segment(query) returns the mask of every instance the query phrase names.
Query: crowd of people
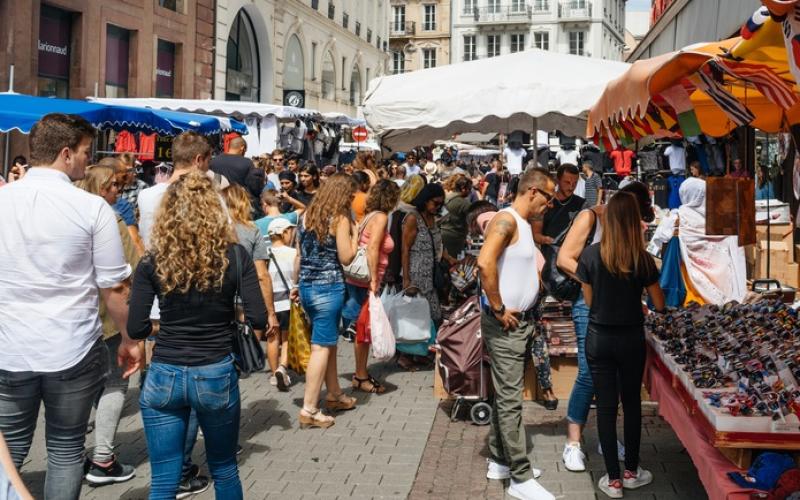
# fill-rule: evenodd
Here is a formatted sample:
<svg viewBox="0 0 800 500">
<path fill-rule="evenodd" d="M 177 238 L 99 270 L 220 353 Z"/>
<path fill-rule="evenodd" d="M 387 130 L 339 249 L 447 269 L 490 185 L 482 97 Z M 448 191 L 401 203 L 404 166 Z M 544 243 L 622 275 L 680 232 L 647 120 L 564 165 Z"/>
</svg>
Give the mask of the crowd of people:
<svg viewBox="0 0 800 500">
<path fill-rule="evenodd" d="M 301 305 L 311 325 L 311 348 L 297 423 L 302 428 L 334 426 L 337 412 L 355 409 L 360 401 L 347 392 L 385 393 L 385 384 L 369 372 L 369 344 L 357 322 L 369 296 L 388 286 L 428 301 L 432 328 L 427 341 L 398 344 L 396 363 L 410 372 L 432 364 L 431 346 L 456 296 L 447 282 L 452 266 L 473 259 L 467 252 L 470 242 L 485 239 L 477 259 L 483 293 L 481 328 L 491 363 L 494 411 L 487 478 L 511 480 L 508 493 L 515 498 L 546 500 L 554 497 L 534 480 L 542 473 L 529 463 L 521 411 L 524 365 L 534 356 L 547 409 L 558 407 L 550 380 L 546 341 L 536 313 L 544 290 L 541 272 L 548 260 L 582 287 L 572 309 L 578 340 L 579 373 L 569 402 L 564 462 L 568 471 L 585 471 L 581 437 L 592 402 L 596 402 L 601 447 L 608 473 L 598 487 L 614 499 L 653 480 L 639 465 L 641 425 L 639 391 L 644 365 L 642 293 L 646 291 L 657 310 L 664 309 L 657 268 L 644 247 L 642 222 L 654 219 L 648 187 L 633 181 L 612 196 L 605 196 L 590 161 L 560 164 L 554 177 L 533 160 L 520 175 L 509 175 L 501 155 L 484 166 L 447 157 L 434 162 L 415 151 L 380 164 L 371 153 L 358 153 L 352 163 L 320 167 L 277 150 L 265 158 L 248 159 L 244 140 L 232 139 L 227 152 L 214 156 L 207 138 L 189 131 L 173 139 L 171 169 L 158 172 L 152 186 L 139 177 L 134 156 L 125 155 L 90 161 L 94 129 L 79 117 L 51 113 L 30 131 L 30 170 L 24 158 L 0 192 L 0 209 L 6 221 L 0 228 L 0 333 L 5 347 L 0 354 L 0 429 L 16 468 L 21 467 L 31 447 L 40 404 L 44 404 L 48 461 L 45 498 L 78 499 L 83 477 L 94 486 L 126 481 L 135 476 L 135 468 L 117 460 L 115 436 L 131 376 L 147 365 L 139 401 L 152 472 L 150 499 L 180 498 L 208 489 L 211 482 L 190 459 L 200 429 L 217 498 L 243 498 L 237 463 L 240 406 L 239 379 L 233 342 L 234 318 L 243 317 L 265 343 L 269 383 L 285 392 L 299 379 L 288 367 L 288 333 L 292 303 Z M 340 385 L 337 358 L 340 337 L 354 343 L 355 369 L 348 392 Z M 343 271 L 362 253 L 369 269 L 368 281 L 357 281 Z M 625 448 L 615 437 L 619 394 L 625 411 Z M 93 449 L 85 451 L 85 437 L 92 407 L 96 407 Z"/>
</svg>

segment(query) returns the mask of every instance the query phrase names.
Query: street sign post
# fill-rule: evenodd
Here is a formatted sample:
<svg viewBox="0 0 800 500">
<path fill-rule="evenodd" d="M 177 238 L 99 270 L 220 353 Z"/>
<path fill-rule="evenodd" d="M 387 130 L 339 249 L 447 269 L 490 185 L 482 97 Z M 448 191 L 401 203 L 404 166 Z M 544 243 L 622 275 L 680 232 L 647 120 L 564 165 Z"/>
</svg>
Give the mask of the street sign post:
<svg viewBox="0 0 800 500">
<path fill-rule="evenodd" d="M 358 144 L 360 150 L 360 143 L 366 141 L 368 137 L 368 132 L 366 128 L 362 126 L 357 127 L 353 128 L 351 133 L 352 137 Z"/>
</svg>

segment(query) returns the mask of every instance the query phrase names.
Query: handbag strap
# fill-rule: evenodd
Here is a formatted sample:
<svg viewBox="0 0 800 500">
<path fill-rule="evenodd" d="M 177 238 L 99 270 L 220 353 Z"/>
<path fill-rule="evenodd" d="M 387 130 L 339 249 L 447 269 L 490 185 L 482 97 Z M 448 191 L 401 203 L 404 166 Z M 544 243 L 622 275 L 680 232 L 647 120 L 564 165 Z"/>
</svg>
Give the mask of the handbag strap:
<svg viewBox="0 0 800 500">
<path fill-rule="evenodd" d="M 236 289 L 234 297 L 234 320 L 238 322 L 238 315 L 236 311 L 236 306 L 243 303 L 241 296 L 241 285 L 242 279 L 241 262 L 239 246 L 235 244 L 234 249 L 234 257 L 236 268 Z"/>
<path fill-rule="evenodd" d="M 558 246 L 562 246 L 568 234 L 572 227 L 577 216 L 571 220 L 569 224 L 554 240 L 553 245 Z M 593 239 L 596 231 L 597 215 L 592 207 L 588 209 L 593 215 L 593 221 L 592 228 L 590 232 L 584 247 L 588 246 Z"/>
<path fill-rule="evenodd" d="M 270 263 L 274 263 L 277 270 L 280 278 L 283 284 L 287 291 L 291 291 L 287 281 L 284 276 L 280 267 L 270 247 L 268 251 L 270 259 Z"/>
</svg>

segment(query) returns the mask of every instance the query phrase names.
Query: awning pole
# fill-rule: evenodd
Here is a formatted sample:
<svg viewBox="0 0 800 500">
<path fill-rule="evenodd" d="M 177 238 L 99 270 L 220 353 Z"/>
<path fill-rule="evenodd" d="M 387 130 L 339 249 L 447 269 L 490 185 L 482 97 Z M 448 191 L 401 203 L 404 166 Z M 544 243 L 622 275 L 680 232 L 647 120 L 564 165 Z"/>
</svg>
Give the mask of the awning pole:
<svg viewBox="0 0 800 500">
<path fill-rule="evenodd" d="M 15 68 L 14 64 L 11 64 L 9 68 L 9 81 L 8 92 L 14 92 L 14 76 Z"/>
<path fill-rule="evenodd" d="M 9 163 L 10 159 L 10 131 L 5 133 L 4 150 L 4 177 L 8 182 L 8 174 L 10 167 Z"/>
</svg>

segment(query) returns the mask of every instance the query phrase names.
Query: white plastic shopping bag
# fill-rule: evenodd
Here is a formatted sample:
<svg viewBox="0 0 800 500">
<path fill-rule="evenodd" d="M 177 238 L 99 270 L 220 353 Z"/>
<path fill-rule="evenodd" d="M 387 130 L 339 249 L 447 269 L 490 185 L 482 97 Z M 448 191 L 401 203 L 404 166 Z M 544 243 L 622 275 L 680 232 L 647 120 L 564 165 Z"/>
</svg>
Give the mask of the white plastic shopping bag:
<svg viewBox="0 0 800 500">
<path fill-rule="evenodd" d="M 371 338 L 371 348 L 372 356 L 378 360 L 385 360 L 394 356 L 395 352 L 395 340 L 390 322 L 383 307 L 380 298 L 373 293 L 370 293 L 368 307 L 369 306 Z"/>
<path fill-rule="evenodd" d="M 405 295 L 401 292 L 392 296 L 389 317 L 396 342 L 401 343 L 427 342 L 430 337 L 430 328 L 431 316 L 430 307 L 426 299 L 420 295 L 413 297 Z"/>
</svg>

